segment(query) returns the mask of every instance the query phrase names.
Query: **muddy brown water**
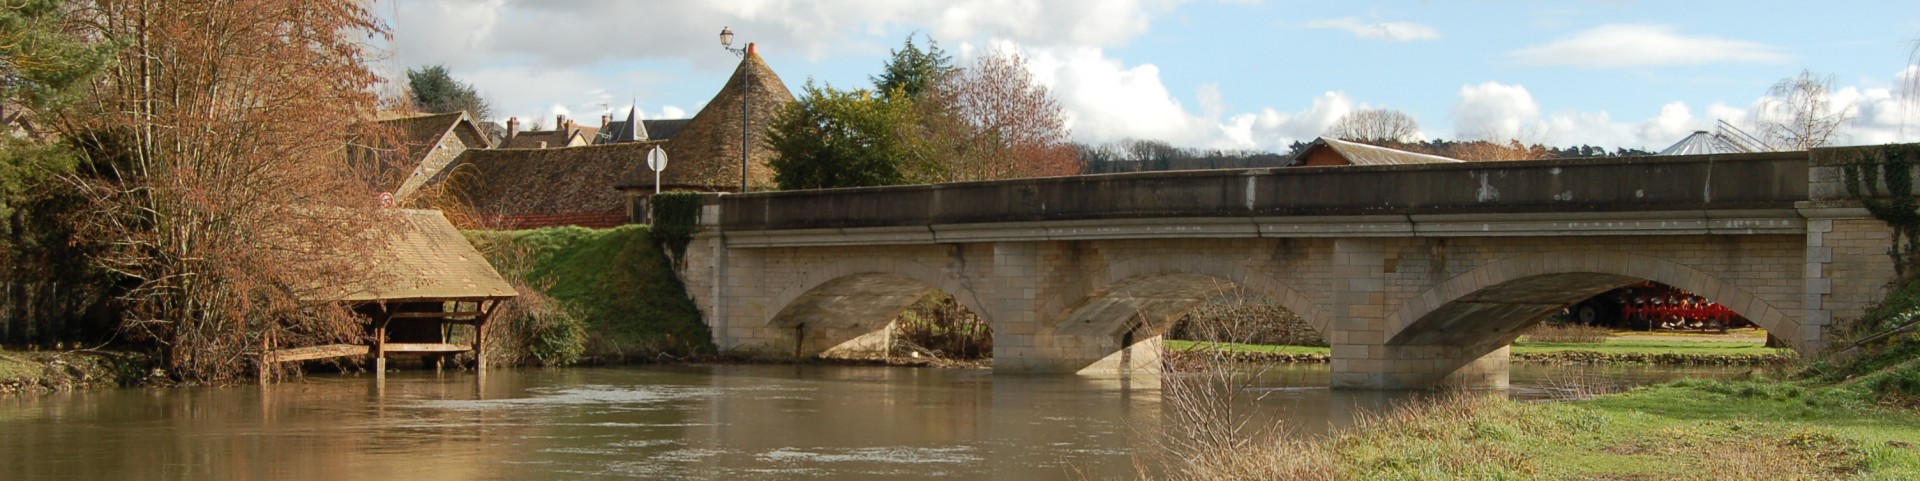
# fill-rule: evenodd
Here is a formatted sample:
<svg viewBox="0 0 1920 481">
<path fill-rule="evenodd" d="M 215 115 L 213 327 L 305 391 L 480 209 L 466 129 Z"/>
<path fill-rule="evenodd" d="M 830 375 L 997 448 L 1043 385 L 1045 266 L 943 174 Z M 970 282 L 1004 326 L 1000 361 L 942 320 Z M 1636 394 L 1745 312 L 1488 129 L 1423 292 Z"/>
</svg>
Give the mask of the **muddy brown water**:
<svg viewBox="0 0 1920 481">
<path fill-rule="evenodd" d="M 191 479 L 355 480 L 690 479 L 698 480 L 887 479 L 1025 480 L 1133 478 L 1139 452 L 1160 429 L 1161 393 L 1155 380 L 1062 376 L 996 376 L 986 371 L 885 367 L 724 365 L 493 371 L 480 383 L 468 372 L 400 372 L 377 384 L 370 376 L 318 375 L 279 385 L 223 388 L 112 389 L 0 400 L 0 480 Z M 1347 426 L 1359 412 L 1382 409 L 1416 394 L 1330 390 L 1326 365 L 1291 365 L 1270 369 L 1245 393 L 1252 410 L 1303 435 L 1323 434 Z M 1746 372 L 1736 368 L 1617 367 L 1597 368 L 1515 365 L 1509 396 L 1544 399 L 1568 381 L 1602 379 L 1625 385 L 1692 377 L 1727 377 Z"/>
</svg>

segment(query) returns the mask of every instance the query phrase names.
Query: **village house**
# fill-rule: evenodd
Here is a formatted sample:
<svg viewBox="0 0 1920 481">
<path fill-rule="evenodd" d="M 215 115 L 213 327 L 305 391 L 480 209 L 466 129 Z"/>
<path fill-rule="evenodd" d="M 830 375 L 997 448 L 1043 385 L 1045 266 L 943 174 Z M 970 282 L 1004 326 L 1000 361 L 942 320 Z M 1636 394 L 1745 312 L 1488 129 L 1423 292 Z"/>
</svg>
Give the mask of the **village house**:
<svg viewBox="0 0 1920 481">
<path fill-rule="evenodd" d="M 532 130 L 520 132 L 521 122 L 517 117 L 509 118 L 506 125 L 505 137 L 500 146 L 501 148 L 532 149 L 555 148 L 591 145 L 600 132 L 598 128 L 579 125 L 565 115 L 555 115 L 555 128 L 551 130 Z"/>
<path fill-rule="evenodd" d="M 562 225 L 609 227 L 644 219 L 647 202 L 655 189 L 653 172 L 645 165 L 648 151 L 660 147 L 670 156 L 669 168 L 660 175 L 660 189 L 711 192 L 737 192 L 741 181 L 741 129 L 742 101 L 748 102 L 752 145 L 748 182 L 757 190 L 771 187 L 773 175 L 769 163 L 775 154 L 763 145 L 765 129 L 794 98 L 779 77 L 752 48 L 722 90 L 692 119 L 641 120 L 632 108 L 624 121 L 603 114 L 600 127 L 587 127 L 558 115 L 555 130 L 519 132 L 520 119 L 509 118 L 502 141 L 491 144 L 483 129 L 462 113 L 398 117 L 381 121 L 392 131 L 396 147 L 370 149 L 385 167 L 379 191 L 391 193 L 397 206 L 440 206 L 431 198 L 443 194 L 467 215 L 457 217 L 463 228 L 520 229 Z"/>
<path fill-rule="evenodd" d="M 493 147 L 487 135 L 463 112 L 438 114 L 394 115 L 377 121 L 383 131 L 370 140 L 349 150 L 351 157 L 372 170 L 376 191 L 388 194 L 397 205 L 411 204 L 424 187 L 440 182 L 448 169 L 466 151 Z"/>
</svg>

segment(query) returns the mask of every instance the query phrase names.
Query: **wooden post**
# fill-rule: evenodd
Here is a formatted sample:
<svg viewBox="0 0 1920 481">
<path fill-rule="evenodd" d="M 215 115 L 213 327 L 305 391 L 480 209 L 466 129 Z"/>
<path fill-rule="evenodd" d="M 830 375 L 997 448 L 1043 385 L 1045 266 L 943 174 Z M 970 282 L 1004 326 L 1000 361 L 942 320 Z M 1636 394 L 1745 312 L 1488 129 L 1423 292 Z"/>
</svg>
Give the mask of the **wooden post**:
<svg viewBox="0 0 1920 481">
<path fill-rule="evenodd" d="M 271 360 L 273 356 L 272 331 L 270 327 L 262 336 L 261 341 L 261 347 L 260 360 L 258 364 L 258 382 L 263 385 L 267 384 L 270 380 L 271 376 L 271 369 L 275 363 Z"/>
<path fill-rule="evenodd" d="M 480 307 L 480 314 L 475 317 L 473 324 L 475 331 L 473 349 L 476 360 L 476 375 L 484 376 L 487 364 L 485 345 L 485 324 L 490 316 L 501 304 L 502 300 L 494 300 L 490 302 L 483 300 L 478 303 Z"/>
<path fill-rule="evenodd" d="M 383 381 L 386 369 L 386 363 L 385 350 L 387 325 L 391 317 L 386 305 L 383 301 L 379 305 L 375 315 L 374 323 L 373 346 L 370 353 L 373 356 L 377 379 Z"/>
</svg>

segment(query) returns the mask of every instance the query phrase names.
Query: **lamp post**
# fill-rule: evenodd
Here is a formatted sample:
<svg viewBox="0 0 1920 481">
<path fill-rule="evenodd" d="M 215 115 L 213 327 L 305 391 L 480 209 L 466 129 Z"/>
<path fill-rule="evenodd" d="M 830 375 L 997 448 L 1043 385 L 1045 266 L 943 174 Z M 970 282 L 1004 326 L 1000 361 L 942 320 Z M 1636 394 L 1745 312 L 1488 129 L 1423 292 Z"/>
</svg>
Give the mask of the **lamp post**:
<svg viewBox="0 0 1920 481">
<path fill-rule="evenodd" d="M 748 193 L 748 178 L 750 139 L 750 105 L 751 99 L 750 92 L 752 85 L 752 68 L 742 68 L 744 76 L 741 93 L 742 114 L 741 123 L 741 174 L 740 193 Z M 742 59 L 754 50 L 750 42 L 747 48 L 736 49 L 730 46 L 733 42 L 734 34 L 730 27 L 724 27 L 719 35 L 723 48 Z"/>
</svg>

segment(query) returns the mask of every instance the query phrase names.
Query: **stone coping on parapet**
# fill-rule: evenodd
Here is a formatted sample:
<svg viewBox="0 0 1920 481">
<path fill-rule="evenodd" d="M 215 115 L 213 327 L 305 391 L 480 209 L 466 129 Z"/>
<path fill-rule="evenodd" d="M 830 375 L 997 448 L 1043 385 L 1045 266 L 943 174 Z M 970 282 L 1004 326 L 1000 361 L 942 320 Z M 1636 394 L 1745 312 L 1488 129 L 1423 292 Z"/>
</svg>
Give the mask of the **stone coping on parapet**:
<svg viewBox="0 0 1920 481">
<path fill-rule="evenodd" d="M 1095 175 L 945 184 L 757 193 L 715 197 L 714 227 L 733 232 L 1082 221 L 1127 222 L 1131 219 L 1178 218 L 1241 218 L 1243 223 L 1270 217 L 1392 216 L 1623 212 L 1793 209 L 1794 203 L 1810 200 L 1806 153 L 1740 155 L 1374 166 L 1250 169 Z"/>
<path fill-rule="evenodd" d="M 983 223 L 879 227 L 701 232 L 701 236 L 721 235 L 729 248 L 753 248 L 994 242 L 1217 238 L 1413 237 L 1506 237 L 1696 235 L 1804 235 L 1808 216 L 1795 209 L 1742 210 L 1411 215 L 1253 217 L 1239 218 L 1165 218 Z M 1809 211 L 1824 218 L 1857 212 L 1834 210 Z"/>
</svg>

